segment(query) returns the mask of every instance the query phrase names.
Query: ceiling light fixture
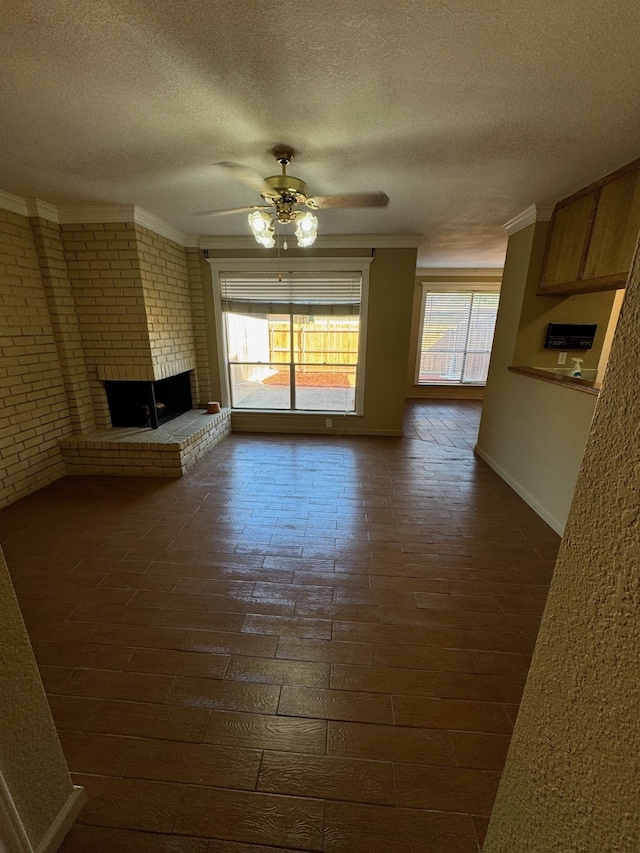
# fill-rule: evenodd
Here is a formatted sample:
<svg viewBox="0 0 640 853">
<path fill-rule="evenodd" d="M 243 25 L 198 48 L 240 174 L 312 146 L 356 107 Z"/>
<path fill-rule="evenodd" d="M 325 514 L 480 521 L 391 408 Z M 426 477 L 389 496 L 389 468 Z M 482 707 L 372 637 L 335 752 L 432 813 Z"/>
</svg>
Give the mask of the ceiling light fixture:
<svg viewBox="0 0 640 853">
<path fill-rule="evenodd" d="M 295 234 L 299 247 L 309 247 L 316 241 L 318 220 L 311 212 L 305 212 L 291 209 L 294 202 L 275 200 L 275 210 L 272 214 L 262 209 L 252 211 L 248 216 L 248 222 L 256 241 L 266 248 L 272 248 L 275 244 L 274 234 L 276 222 L 283 224 L 296 223 Z"/>
<path fill-rule="evenodd" d="M 313 244 L 317 236 L 317 229 L 318 221 L 316 216 L 309 212 L 299 212 L 296 217 L 297 225 L 295 233 L 299 247 L 306 247 Z"/>
<path fill-rule="evenodd" d="M 255 210 L 250 213 L 248 217 L 248 222 L 256 241 L 266 248 L 271 248 L 275 245 L 274 230 L 275 230 L 273 218 L 263 210 Z"/>
</svg>

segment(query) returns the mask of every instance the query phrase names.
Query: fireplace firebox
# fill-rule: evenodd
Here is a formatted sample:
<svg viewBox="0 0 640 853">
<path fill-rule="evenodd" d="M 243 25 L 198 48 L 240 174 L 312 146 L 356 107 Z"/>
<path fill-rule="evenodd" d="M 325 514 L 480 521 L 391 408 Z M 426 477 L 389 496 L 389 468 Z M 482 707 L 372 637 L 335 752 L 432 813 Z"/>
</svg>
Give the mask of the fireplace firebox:
<svg viewBox="0 0 640 853">
<path fill-rule="evenodd" d="M 190 376 L 189 371 L 168 378 L 151 382 L 147 381 L 104 381 L 105 388 L 113 427 L 150 427 L 156 429 L 162 424 L 192 409 L 192 400 Z"/>
</svg>

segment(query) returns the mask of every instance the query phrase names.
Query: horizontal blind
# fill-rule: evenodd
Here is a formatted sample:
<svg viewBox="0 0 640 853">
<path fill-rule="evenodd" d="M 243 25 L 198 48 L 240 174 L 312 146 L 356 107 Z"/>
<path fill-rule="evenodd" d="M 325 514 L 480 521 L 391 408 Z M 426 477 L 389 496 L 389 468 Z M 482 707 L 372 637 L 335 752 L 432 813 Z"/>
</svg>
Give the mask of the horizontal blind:
<svg viewBox="0 0 640 853">
<path fill-rule="evenodd" d="M 468 339 L 466 350 L 473 352 L 487 352 L 491 350 L 495 327 L 499 297 L 498 293 L 474 293 L 471 309 Z"/>
<path fill-rule="evenodd" d="M 485 383 L 496 320 L 499 292 L 473 291 L 424 291 L 424 319 L 421 334 L 421 345 L 418 357 L 417 380 L 419 384 L 460 384 L 469 383 L 480 384 Z"/>
<path fill-rule="evenodd" d="M 468 331 L 470 310 L 472 301 L 472 293 L 427 292 L 425 298 L 424 321 L 422 339 L 422 349 L 441 352 L 447 352 L 464 350 Z"/>
<path fill-rule="evenodd" d="M 459 352 L 464 351 L 485 352 L 490 351 L 494 332 L 496 314 L 499 298 L 499 293 L 455 292 L 427 292 L 425 298 L 424 323 L 422 333 L 422 349 L 440 352 Z"/>
<path fill-rule="evenodd" d="M 222 309 L 233 313 L 256 314 L 277 314 L 290 313 L 332 315 L 358 315 L 360 310 L 361 290 L 361 274 L 332 272 L 330 276 L 325 274 L 289 273 L 285 275 L 220 273 Z"/>
</svg>

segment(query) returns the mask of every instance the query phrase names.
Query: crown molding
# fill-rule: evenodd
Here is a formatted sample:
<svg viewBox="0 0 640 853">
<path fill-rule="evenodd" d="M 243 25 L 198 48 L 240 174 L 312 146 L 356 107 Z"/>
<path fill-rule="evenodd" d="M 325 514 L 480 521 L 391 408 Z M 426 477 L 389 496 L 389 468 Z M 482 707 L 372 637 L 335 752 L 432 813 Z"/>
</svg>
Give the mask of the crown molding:
<svg viewBox="0 0 640 853">
<path fill-rule="evenodd" d="M 112 204 L 69 206 L 58 206 L 36 199 L 25 199 L 7 192 L 0 190 L 0 209 L 5 209 L 29 217 L 40 217 L 59 224 L 89 224 L 111 222 L 133 222 L 173 241 L 183 246 L 197 246 L 197 236 L 187 235 L 167 223 L 163 220 L 141 208 L 131 204 Z"/>
<path fill-rule="evenodd" d="M 57 207 L 51 204 L 42 201 L 38 199 L 30 199 L 26 201 L 28 214 L 27 215 L 31 217 L 39 217 L 56 223 L 60 223 L 60 220 Z"/>
<path fill-rule="evenodd" d="M 188 245 L 187 240 L 187 235 L 183 232 L 167 223 L 158 217 L 138 207 L 134 207 L 134 221 L 138 224 L 184 247 Z"/>
<path fill-rule="evenodd" d="M 173 241 L 184 247 L 206 249 L 255 249 L 259 247 L 251 235 L 231 236 L 202 236 L 184 233 L 156 216 L 132 204 L 112 204 L 56 206 L 37 199 L 25 199 L 7 192 L 0 190 L 0 207 L 25 216 L 38 216 L 60 224 L 88 224 L 118 222 L 133 222 Z M 341 235 L 320 235 L 314 244 L 316 248 L 417 248 L 423 239 L 422 235 L 412 234 L 397 235 L 393 234 L 345 234 Z"/>
<path fill-rule="evenodd" d="M 536 203 L 527 208 L 515 217 L 503 225 L 509 236 L 538 221 L 550 221 L 555 204 L 544 204 Z"/>
<path fill-rule="evenodd" d="M 315 249 L 332 248 L 365 248 L 369 249 L 378 248 L 417 248 L 423 239 L 422 235 L 410 235 L 374 234 L 363 235 L 353 234 L 345 234 L 343 235 L 319 235 L 313 245 Z M 198 239 L 197 246 L 202 249 L 244 249 L 259 249 L 260 247 L 250 235 L 243 236 L 203 236 Z"/>
<path fill-rule="evenodd" d="M 7 210 L 24 216 L 28 216 L 28 208 L 26 200 L 20 197 L 7 192 L 0 190 L 0 209 Z"/>
<path fill-rule="evenodd" d="M 501 278 L 503 273 L 503 267 L 493 268 L 475 268 L 453 267 L 449 268 L 443 267 L 420 267 L 416 269 L 416 278 L 420 278 L 457 279 L 462 277 L 479 279 L 482 278 Z"/>
<path fill-rule="evenodd" d="M 90 224 L 116 222 L 134 222 L 135 206 L 131 204 L 102 204 L 98 205 L 64 206 L 57 208 L 60 224 Z"/>
<path fill-rule="evenodd" d="M 111 222 L 133 222 L 185 247 L 187 240 L 187 235 L 167 223 L 158 217 L 139 207 L 132 204 L 113 205 L 109 204 L 102 205 L 67 207 L 58 209 L 59 221 L 65 224 L 87 224 Z"/>
</svg>

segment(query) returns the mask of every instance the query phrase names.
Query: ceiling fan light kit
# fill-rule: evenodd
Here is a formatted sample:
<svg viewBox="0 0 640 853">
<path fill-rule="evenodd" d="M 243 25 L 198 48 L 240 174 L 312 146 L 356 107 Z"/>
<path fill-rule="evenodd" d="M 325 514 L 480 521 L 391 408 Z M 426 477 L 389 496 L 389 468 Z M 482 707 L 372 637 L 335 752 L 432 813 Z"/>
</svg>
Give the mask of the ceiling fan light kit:
<svg viewBox="0 0 640 853">
<path fill-rule="evenodd" d="M 307 247 L 313 244 L 317 236 L 317 228 L 318 222 L 317 218 L 311 212 L 298 212 L 297 221 L 297 227 L 295 233 L 299 247 Z"/>
<path fill-rule="evenodd" d="M 368 193 L 358 193 L 312 197 L 308 195 L 307 185 L 303 180 L 287 174 L 286 169 L 294 155 L 294 149 L 283 146 L 277 146 L 271 151 L 283 170 L 281 174 L 263 178 L 251 169 L 232 162 L 224 162 L 216 164 L 225 168 L 244 185 L 259 192 L 266 204 L 250 208 L 248 223 L 257 242 L 266 248 L 272 248 L 275 244 L 275 223 L 285 225 L 293 222 L 296 226 L 295 234 L 299 247 L 307 247 L 313 244 L 317 236 L 318 220 L 309 210 L 378 207 L 385 207 L 390 200 L 384 192 Z M 235 212 L 245 212 L 247 208 L 233 210 L 205 211 L 196 215 L 207 216 L 222 215 Z M 299 206 L 307 207 L 307 211 L 300 210 Z"/>
<path fill-rule="evenodd" d="M 274 229 L 275 231 L 274 223 L 270 215 L 262 210 L 255 210 L 248 214 L 248 221 L 256 241 L 266 248 L 272 248 L 275 244 Z"/>
</svg>

